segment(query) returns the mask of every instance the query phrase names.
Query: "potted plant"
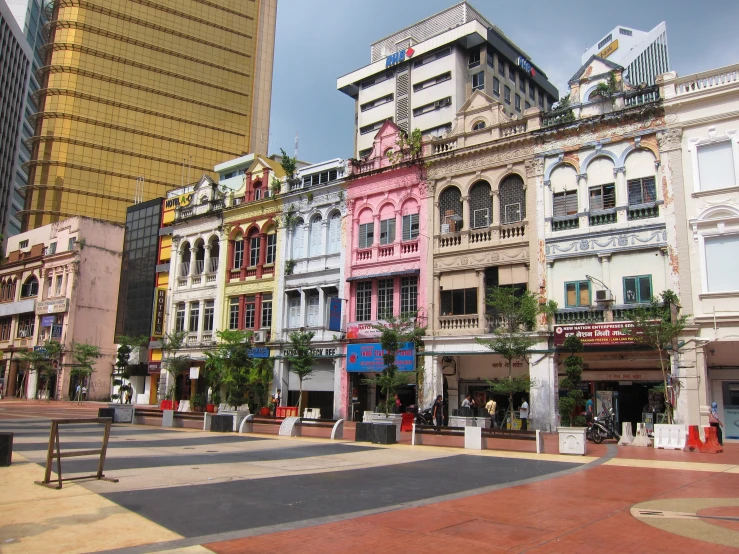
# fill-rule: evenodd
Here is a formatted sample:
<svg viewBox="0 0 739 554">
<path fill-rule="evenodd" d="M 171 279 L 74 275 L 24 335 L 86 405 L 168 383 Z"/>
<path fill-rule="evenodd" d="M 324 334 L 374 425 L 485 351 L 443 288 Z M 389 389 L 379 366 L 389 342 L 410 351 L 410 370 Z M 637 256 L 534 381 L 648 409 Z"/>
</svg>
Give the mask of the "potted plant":
<svg viewBox="0 0 739 554">
<path fill-rule="evenodd" d="M 206 393 L 198 393 L 192 396 L 191 405 L 194 412 L 202 412 L 204 411 L 207 399 L 206 397 Z"/>
<path fill-rule="evenodd" d="M 220 395 L 216 392 L 211 393 L 211 403 L 206 404 L 206 411 L 209 413 L 215 413 L 220 404 Z"/>
<path fill-rule="evenodd" d="M 586 423 L 584 415 L 577 415 L 578 408 L 584 404 L 582 391 L 580 387 L 583 365 L 583 358 L 576 355 L 584 349 L 582 341 L 575 335 L 568 336 L 562 346 L 571 353 L 564 361 L 565 369 L 565 377 L 561 379 L 559 384 L 560 390 L 568 390 L 567 395 L 559 397 L 559 409 L 562 425 L 557 428 L 559 439 L 559 453 L 566 454 L 586 455 Z"/>
</svg>

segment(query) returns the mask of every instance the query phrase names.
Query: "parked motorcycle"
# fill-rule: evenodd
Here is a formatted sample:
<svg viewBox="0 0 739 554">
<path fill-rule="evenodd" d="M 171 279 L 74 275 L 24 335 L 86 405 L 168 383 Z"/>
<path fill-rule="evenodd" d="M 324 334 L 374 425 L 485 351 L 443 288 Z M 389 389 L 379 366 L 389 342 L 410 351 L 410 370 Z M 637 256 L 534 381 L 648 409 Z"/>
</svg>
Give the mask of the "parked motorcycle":
<svg viewBox="0 0 739 554">
<path fill-rule="evenodd" d="M 435 425 L 432 415 L 432 411 L 431 407 L 426 409 L 418 412 L 415 419 L 417 424 L 424 425 Z"/>
<path fill-rule="evenodd" d="M 586 438 L 597 444 L 602 443 L 604 439 L 611 439 L 620 440 L 620 434 L 616 431 L 614 423 L 615 423 L 614 412 L 612 408 L 608 410 L 603 410 L 599 416 L 594 417 L 592 422 L 588 426 L 586 433 Z"/>
</svg>

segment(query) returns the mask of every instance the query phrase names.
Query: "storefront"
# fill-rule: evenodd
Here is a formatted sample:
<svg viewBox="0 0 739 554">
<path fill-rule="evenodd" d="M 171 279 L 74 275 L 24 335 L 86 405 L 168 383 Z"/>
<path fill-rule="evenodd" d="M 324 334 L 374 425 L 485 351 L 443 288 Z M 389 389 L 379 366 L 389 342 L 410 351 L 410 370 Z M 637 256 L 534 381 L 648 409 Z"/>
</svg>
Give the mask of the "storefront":
<svg viewBox="0 0 739 554">
<path fill-rule="evenodd" d="M 723 422 L 723 438 L 729 440 L 739 440 L 739 365 L 739 341 L 721 340 L 708 343 L 705 348 L 707 370 L 709 385 L 708 397 L 706 403 L 708 408 L 714 400 L 718 406 L 719 419 Z"/>
<path fill-rule="evenodd" d="M 664 396 L 661 390 L 663 379 L 658 352 L 636 345 L 632 336 L 621 332 L 630 323 L 624 322 L 555 326 L 555 347 L 557 351 L 555 360 L 560 380 L 565 376 L 564 360 L 571 354 L 563 349 L 564 339 L 575 332 L 582 341 L 585 350 L 577 355 L 583 358 L 582 389 L 586 398 L 592 398 L 596 415 L 604 410 L 613 409 L 619 431 L 623 422 L 630 422 L 635 433 L 638 422 L 646 423 L 649 430 L 654 423 L 667 423 Z M 559 389 L 559 397 L 565 396 L 568 391 Z M 665 354 L 665 359 L 669 361 L 669 356 Z"/>
<path fill-rule="evenodd" d="M 303 408 L 320 408 L 321 417 L 329 419 L 334 417 L 335 408 L 336 366 L 336 359 L 337 349 L 333 347 L 319 347 L 313 349 L 314 360 L 313 371 L 310 375 L 304 378 L 302 385 L 303 398 L 302 402 Z M 272 390 L 280 388 L 288 406 L 297 406 L 301 390 L 299 377 L 290 370 L 290 363 L 286 360 L 293 352 L 285 347 L 282 352 L 284 370 L 282 374 L 281 383 L 273 383 Z"/>
<path fill-rule="evenodd" d="M 353 415 L 355 421 L 359 421 L 365 411 L 374 411 L 376 407 L 386 400 L 379 386 L 365 382 L 376 377 L 386 367 L 383 358 L 384 351 L 378 342 L 372 343 L 355 343 L 347 345 L 346 366 L 350 393 L 348 416 L 351 420 Z M 400 372 L 413 372 L 416 367 L 416 355 L 415 346 L 411 343 L 407 343 L 396 353 L 396 364 Z M 409 378 L 409 384 L 399 387 L 396 391 L 400 399 L 402 411 L 417 403 L 416 385 L 415 379 Z"/>
</svg>

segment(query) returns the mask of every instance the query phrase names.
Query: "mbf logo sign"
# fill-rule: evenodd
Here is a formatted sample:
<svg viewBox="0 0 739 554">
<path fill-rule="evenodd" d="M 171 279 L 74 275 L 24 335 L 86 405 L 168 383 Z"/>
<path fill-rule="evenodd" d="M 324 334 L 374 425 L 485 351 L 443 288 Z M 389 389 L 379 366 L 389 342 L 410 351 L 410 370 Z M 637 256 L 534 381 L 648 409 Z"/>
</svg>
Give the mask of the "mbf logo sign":
<svg viewBox="0 0 739 554">
<path fill-rule="evenodd" d="M 524 58 L 520 56 L 518 58 L 518 65 L 527 72 L 533 76 L 537 75 L 536 74 L 536 70 L 535 69 L 529 61 Z"/>
<path fill-rule="evenodd" d="M 390 55 L 386 59 L 386 68 L 396 65 L 402 62 L 407 58 L 412 57 L 415 51 L 409 47 L 408 49 L 401 51 L 395 53 Z"/>
</svg>

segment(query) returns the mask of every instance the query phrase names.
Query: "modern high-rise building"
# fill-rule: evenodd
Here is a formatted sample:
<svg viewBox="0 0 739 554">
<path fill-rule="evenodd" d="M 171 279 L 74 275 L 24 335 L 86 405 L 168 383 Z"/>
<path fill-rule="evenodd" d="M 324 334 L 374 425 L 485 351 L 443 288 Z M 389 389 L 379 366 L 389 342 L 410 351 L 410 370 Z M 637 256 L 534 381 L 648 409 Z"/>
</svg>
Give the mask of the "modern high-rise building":
<svg viewBox="0 0 739 554">
<path fill-rule="evenodd" d="M 654 85 L 656 76 L 670 71 L 670 67 L 667 42 L 666 22 L 661 22 L 651 30 L 647 32 L 620 26 L 613 29 L 583 53 L 581 62 L 584 66 L 592 56 L 603 58 L 622 66 L 625 70 L 625 79 L 631 86 L 637 86 L 641 84 Z"/>
<path fill-rule="evenodd" d="M 18 150 L 18 165 L 14 175 L 13 190 L 9 207 L 11 210 L 5 230 L 6 235 L 11 235 L 19 233 L 22 227 L 21 214 L 24 208 L 24 196 L 26 187 L 28 183 L 28 163 L 31 158 L 30 141 L 34 134 L 36 113 L 38 112 L 37 93 L 40 87 L 37 75 L 42 66 L 45 55 L 44 47 L 48 39 L 49 34 L 48 19 L 51 13 L 52 3 L 44 4 L 43 0 L 6 0 L 32 51 L 31 68 L 26 97 L 26 102 L 20 132 L 20 142 Z"/>
<path fill-rule="evenodd" d="M 133 2 L 126 0 L 109 0 L 103 4 L 54 2 L 49 41 L 40 77 L 39 104 L 22 225 L 30 229 L 77 214 L 116 222 L 125 222 L 127 206 L 134 202 L 159 197 L 205 173 L 211 173 L 216 164 L 252 151 L 267 152 L 276 8 L 276 0 L 243 1 L 239 0 Z"/>
<path fill-rule="evenodd" d="M 20 233 L 20 223 L 15 217 L 22 205 L 22 198 L 17 182 L 17 174 L 20 169 L 19 152 L 21 145 L 21 130 L 31 64 L 32 51 L 5 0 L 0 0 L 0 59 L 2 63 L 0 74 L 0 154 L 0 232 L 7 236 Z"/>
<path fill-rule="evenodd" d="M 450 131 L 457 112 L 475 90 L 481 90 L 501 103 L 508 115 L 520 115 L 533 106 L 547 111 L 558 98 L 558 91 L 526 53 L 465 1 L 371 44 L 371 64 L 337 79 L 337 88 L 356 100 L 355 155 L 362 157 L 371 151 L 375 135 L 386 120 L 390 119 L 403 131 L 419 128 L 425 135 L 440 136 Z"/>
</svg>

